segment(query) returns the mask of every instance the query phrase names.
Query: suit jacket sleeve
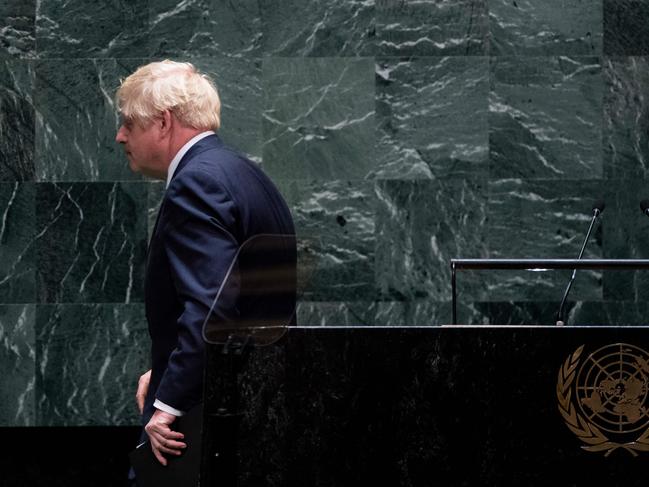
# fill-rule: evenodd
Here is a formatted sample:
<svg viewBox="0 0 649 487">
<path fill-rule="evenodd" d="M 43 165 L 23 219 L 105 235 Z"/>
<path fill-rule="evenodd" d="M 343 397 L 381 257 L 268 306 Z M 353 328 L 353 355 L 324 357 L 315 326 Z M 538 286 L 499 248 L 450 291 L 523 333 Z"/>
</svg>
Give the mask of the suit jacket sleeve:
<svg viewBox="0 0 649 487">
<path fill-rule="evenodd" d="M 204 343 L 202 335 L 202 325 L 238 248 L 238 243 L 233 234 L 237 219 L 237 208 L 227 192 L 212 175 L 199 169 L 187 168 L 174 177 L 167 191 L 165 206 L 168 222 L 162 230 L 163 244 L 166 252 L 177 297 L 182 305 L 182 313 L 177 321 L 178 344 L 170 356 L 167 367 L 155 395 L 157 399 L 177 409 L 187 411 L 201 396 L 202 390 L 204 355 Z"/>
</svg>

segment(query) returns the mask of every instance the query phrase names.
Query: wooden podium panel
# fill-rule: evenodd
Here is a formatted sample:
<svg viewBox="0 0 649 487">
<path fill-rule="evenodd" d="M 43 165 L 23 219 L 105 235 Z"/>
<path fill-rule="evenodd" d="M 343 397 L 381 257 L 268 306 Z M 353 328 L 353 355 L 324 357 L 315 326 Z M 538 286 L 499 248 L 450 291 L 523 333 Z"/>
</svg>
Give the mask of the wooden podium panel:
<svg viewBox="0 0 649 487">
<path fill-rule="evenodd" d="M 490 486 L 557 486 L 590 485 L 637 486 L 646 484 L 649 453 L 649 329 L 616 327 L 442 327 L 416 328 L 295 328 L 273 345 L 252 349 L 241 363 L 234 383 L 218 380 L 232 365 L 216 346 L 209 357 L 207 405 L 213 412 L 226 397 L 237 396 L 236 432 L 228 432 L 233 458 L 237 458 L 236 484 L 242 486 Z M 218 435 L 218 425 L 210 434 Z"/>
</svg>

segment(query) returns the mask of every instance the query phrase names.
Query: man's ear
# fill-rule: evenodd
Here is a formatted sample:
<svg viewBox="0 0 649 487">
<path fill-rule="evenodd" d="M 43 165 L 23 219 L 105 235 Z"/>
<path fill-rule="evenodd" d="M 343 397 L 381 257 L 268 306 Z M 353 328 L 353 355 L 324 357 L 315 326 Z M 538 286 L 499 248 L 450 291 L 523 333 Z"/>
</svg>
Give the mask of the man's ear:
<svg viewBox="0 0 649 487">
<path fill-rule="evenodd" d="M 168 110 L 164 110 L 161 114 L 159 121 L 158 120 L 161 136 L 167 136 L 170 132 L 172 128 L 173 120 L 172 113 Z"/>
</svg>

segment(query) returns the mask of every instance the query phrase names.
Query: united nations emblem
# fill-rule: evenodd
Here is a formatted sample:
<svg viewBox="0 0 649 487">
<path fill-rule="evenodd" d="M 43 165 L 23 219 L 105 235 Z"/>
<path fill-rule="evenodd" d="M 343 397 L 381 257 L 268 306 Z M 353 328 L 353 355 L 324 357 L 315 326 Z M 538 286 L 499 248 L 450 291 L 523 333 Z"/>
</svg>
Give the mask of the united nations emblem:
<svg viewBox="0 0 649 487">
<path fill-rule="evenodd" d="M 582 449 L 592 452 L 604 452 L 606 457 L 618 448 L 626 450 L 634 456 L 638 455 L 637 451 L 649 451 L 649 353 L 633 345 L 619 343 L 601 347 L 582 360 L 583 345 L 568 357 L 559 371 L 556 391 L 559 405 L 559 410 L 570 430 L 584 443 Z"/>
</svg>

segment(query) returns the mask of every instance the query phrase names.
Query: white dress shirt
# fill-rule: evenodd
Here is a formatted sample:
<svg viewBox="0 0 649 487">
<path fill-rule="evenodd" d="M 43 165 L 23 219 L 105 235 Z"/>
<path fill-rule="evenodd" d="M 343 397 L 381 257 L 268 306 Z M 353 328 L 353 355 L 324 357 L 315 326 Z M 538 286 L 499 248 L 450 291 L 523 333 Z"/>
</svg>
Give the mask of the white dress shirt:
<svg viewBox="0 0 649 487">
<path fill-rule="evenodd" d="M 214 131 L 208 130 L 197 135 L 188 141 L 176 154 L 172 160 L 169 166 L 168 170 L 166 187 L 168 187 L 180 161 L 190 148 L 199 141 L 206 137 L 215 133 Z"/>
</svg>

